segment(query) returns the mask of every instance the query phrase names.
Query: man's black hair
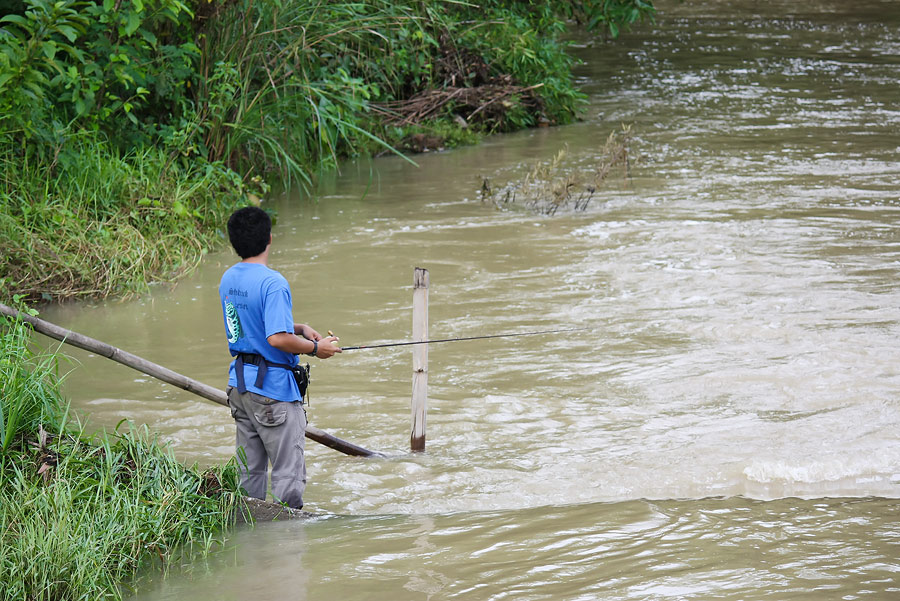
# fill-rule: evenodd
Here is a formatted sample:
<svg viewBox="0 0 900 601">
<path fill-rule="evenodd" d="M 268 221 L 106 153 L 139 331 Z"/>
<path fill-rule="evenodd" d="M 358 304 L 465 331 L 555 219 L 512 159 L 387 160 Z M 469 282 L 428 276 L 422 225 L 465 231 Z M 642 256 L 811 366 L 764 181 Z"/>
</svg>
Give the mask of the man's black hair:
<svg viewBox="0 0 900 601">
<path fill-rule="evenodd" d="M 249 206 L 237 210 L 232 214 L 227 223 L 227 228 L 230 241 L 234 249 L 242 259 L 254 257 L 265 251 L 266 247 L 270 242 L 271 228 L 271 219 L 265 211 L 255 206 Z"/>
</svg>

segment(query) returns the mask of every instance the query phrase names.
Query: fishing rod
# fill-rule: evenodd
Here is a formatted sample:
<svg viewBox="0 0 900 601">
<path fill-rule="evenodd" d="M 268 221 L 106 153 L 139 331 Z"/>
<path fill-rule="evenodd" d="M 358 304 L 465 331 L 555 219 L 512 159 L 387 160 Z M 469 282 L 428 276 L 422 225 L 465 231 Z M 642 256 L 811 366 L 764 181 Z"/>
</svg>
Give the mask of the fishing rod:
<svg viewBox="0 0 900 601">
<path fill-rule="evenodd" d="M 593 328 L 565 328 L 563 329 L 557 329 L 517 333 L 510 333 L 464 337 L 418 341 L 393 342 L 389 343 L 341 347 L 342 351 L 367 349 L 414 345 L 477 340 L 496 338 L 528 336 L 568 332 L 583 331 L 588 330 Z"/>
</svg>

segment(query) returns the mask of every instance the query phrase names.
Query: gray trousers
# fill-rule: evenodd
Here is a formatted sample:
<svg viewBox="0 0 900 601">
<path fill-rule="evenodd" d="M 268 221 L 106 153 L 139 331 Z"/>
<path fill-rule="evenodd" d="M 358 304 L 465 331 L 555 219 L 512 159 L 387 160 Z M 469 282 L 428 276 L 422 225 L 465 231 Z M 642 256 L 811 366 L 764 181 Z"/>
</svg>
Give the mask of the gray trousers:
<svg viewBox="0 0 900 601">
<path fill-rule="evenodd" d="M 271 487 L 274 499 L 299 510 L 303 505 L 302 496 L 306 486 L 306 471 L 304 454 L 306 415 L 301 402 L 282 402 L 251 392 L 239 393 L 235 387 L 229 387 L 226 391 L 236 427 L 236 446 L 242 486 L 250 497 L 265 499 L 267 490 L 267 479 L 268 463 L 272 463 Z"/>
</svg>

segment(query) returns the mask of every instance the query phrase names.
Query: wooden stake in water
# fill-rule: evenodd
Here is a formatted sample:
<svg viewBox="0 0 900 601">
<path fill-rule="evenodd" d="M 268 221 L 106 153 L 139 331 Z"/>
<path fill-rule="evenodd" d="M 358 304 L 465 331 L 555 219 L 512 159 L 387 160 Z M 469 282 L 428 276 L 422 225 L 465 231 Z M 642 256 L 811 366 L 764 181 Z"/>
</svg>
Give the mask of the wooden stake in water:
<svg viewBox="0 0 900 601">
<path fill-rule="evenodd" d="M 427 378 L 428 344 L 419 344 L 413 348 L 412 412 L 412 426 L 410 442 L 412 452 L 425 451 L 427 401 Z M 414 268 L 413 317 L 412 339 L 419 342 L 428 340 L 428 298 L 429 274 L 427 270 L 422 268 Z"/>
</svg>

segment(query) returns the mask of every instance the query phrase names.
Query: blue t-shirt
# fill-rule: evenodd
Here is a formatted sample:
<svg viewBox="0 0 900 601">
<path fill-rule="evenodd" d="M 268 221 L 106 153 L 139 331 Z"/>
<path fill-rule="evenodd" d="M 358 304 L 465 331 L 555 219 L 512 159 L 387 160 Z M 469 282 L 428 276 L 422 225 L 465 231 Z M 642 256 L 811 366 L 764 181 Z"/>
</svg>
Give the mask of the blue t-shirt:
<svg viewBox="0 0 900 601">
<path fill-rule="evenodd" d="M 241 262 L 232 266 L 224 273 L 219 287 L 219 291 L 230 353 L 234 356 L 238 353 L 254 353 L 260 355 L 270 362 L 295 366 L 299 363 L 298 356 L 276 349 L 267 342 L 268 336 L 282 332 L 293 333 L 292 299 L 289 284 L 281 274 L 262 264 Z M 244 364 L 244 379 L 247 390 L 274 399 L 288 402 L 301 400 L 299 389 L 291 371 L 276 367 L 269 368 L 261 388 L 255 386 L 258 368 L 254 365 Z M 237 386 L 234 361 L 229 368 L 229 386 Z"/>
</svg>

